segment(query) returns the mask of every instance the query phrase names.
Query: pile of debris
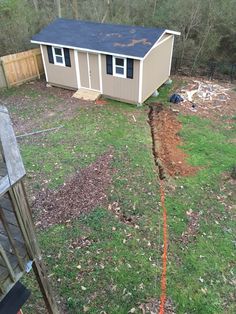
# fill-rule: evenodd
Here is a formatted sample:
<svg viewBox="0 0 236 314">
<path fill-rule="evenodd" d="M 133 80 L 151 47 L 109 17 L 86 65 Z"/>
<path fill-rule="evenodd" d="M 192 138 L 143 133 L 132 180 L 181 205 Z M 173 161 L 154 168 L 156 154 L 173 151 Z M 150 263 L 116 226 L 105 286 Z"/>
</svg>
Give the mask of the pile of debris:
<svg viewBox="0 0 236 314">
<path fill-rule="evenodd" d="M 219 108 L 223 106 L 230 100 L 230 96 L 227 92 L 231 89 L 209 81 L 205 81 L 193 80 L 192 82 L 188 83 L 188 85 L 178 91 L 178 95 L 179 95 L 181 100 L 182 100 L 181 104 L 186 105 L 192 111 L 196 111 L 200 109 L 205 110 Z"/>
</svg>

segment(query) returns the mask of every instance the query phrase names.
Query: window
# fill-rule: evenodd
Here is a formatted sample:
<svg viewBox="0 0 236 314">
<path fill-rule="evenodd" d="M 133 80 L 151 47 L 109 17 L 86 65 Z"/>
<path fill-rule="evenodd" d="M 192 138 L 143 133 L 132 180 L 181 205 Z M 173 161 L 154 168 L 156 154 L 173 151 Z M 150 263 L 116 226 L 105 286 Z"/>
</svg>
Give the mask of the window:
<svg viewBox="0 0 236 314">
<path fill-rule="evenodd" d="M 114 57 L 113 55 L 113 75 L 115 76 L 122 77 L 126 78 L 127 66 L 126 67 L 127 62 L 126 58 L 122 58 Z"/>
<path fill-rule="evenodd" d="M 117 57 L 110 55 L 106 55 L 106 72 L 107 74 L 119 77 L 133 79 L 134 65 L 134 60 L 129 58 L 125 58 Z"/>
<path fill-rule="evenodd" d="M 52 47 L 53 53 L 54 64 L 58 65 L 65 66 L 65 62 L 64 53 L 63 49 L 59 47 Z"/>
<path fill-rule="evenodd" d="M 70 54 L 70 50 L 67 48 L 63 48 L 57 47 L 47 46 L 48 59 L 49 63 L 58 65 L 62 66 L 71 67 Z"/>
</svg>

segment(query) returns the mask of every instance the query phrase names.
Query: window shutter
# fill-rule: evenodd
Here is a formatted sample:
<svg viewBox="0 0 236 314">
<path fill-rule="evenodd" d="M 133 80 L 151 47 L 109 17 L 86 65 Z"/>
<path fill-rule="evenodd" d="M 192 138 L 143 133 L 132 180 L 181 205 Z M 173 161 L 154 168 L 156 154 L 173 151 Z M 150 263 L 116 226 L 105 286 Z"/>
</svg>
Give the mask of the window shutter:
<svg viewBox="0 0 236 314">
<path fill-rule="evenodd" d="M 107 74 L 108 74 L 112 75 L 113 73 L 112 58 L 112 56 L 110 55 L 106 55 L 106 66 Z"/>
<path fill-rule="evenodd" d="M 52 51 L 52 47 L 51 46 L 47 46 L 47 50 L 49 63 L 55 64 L 54 63 L 53 55 Z"/>
<path fill-rule="evenodd" d="M 128 57 L 127 62 L 127 78 L 133 79 L 133 59 L 129 59 Z"/>
<path fill-rule="evenodd" d="M 65 64 L 67 67 L 71 67 L 70 54 L 70 52 L 68 48 L 64 48 L 64 54 L 65 60 Z"/>
</svg>

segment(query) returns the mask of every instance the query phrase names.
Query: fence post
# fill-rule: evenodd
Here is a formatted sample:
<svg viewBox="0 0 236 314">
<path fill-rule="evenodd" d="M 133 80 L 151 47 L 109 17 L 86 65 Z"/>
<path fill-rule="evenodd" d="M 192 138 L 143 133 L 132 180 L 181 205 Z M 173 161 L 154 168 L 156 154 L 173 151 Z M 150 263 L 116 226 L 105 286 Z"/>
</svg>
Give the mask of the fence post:
<svg viewBox="0 0 236 314">
<path fill-rule="evenodd" d="M 39 67 L 38 66 L 36 54 L 34 52 L 33 56 L 35 65 L 38 78 L 39 80 L 40 78 Z"/>
<path fill-rule="evenodd" d="M 7 88 L 10 88 L 11 86 L 8 79 L 5 67 L 4 61 L 2 60 L 0 60 L 0 62 L 2 66 L 3 72 L 7 86 Z"/>
</svg>

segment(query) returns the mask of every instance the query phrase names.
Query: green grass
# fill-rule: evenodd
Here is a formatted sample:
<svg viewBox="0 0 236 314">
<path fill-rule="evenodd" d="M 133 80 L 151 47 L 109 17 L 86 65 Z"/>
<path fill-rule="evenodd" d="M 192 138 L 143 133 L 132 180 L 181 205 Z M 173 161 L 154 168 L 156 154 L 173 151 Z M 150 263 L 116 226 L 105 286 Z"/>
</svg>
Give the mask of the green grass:
<svg viewBox="0 0 236 314">
<path fill-rule="evenodd" d="M 54 289 L 70 313 L 127 313 L 133 308 L 140 314 L 139 305 L 153 298 L 158 299 L 160 295 L 161 253 L 161 231 L 162 219 L 159 202 L 159 188 L 154 167 L 149 126 L 146 121 L 148 111 L 146 107 L 138 108 L 134 106 L 109 100 L 109 105 L 102 106 L 80 107 L 72 119 L 45 121 L 45 127 L 63 124 L 64 128 L 46 135 L 21 141 L 20 146 L 28 174 L 27 186 L 33 186 L 33 194 L 43 187 L 57 188 L 76 170 L 87 166 L 112 147 L 114 157 L 112 162 L 113 180 L 108 192 L 108 203 L 118 201 L 121 212 L 135 219 L 136 227 L 125 224 L 117 219 L 105 206 L 96 208 L 91 212 L 66 225 L 57 225 L 38 233 L 40 243 Z M 235 224 L 233 217 L 233 205 L 235 201 L 232 183 L 227 176 L 235 162 L 235 146 L 231 143 L 235 135 L 233 129 L 225 128 L 224 121 L 217 124 L 211 121 L 194 116 L 179 116 L 183 126 L 181 134 L 184 141 L 183 149 L 188 153 L 190 163 L 201 168 L 195 176 L 177 179 L 170 183 L 176 188 L 167 191 L 166 204 L 168 212 L 169 240 L 168 271 L 168 295 L 172 300 L 178 313 L 216 314 L 235 313 L 236 309 L 233 298 L 235 278 L 235 250 L 234 246 Z M 200 212 L 199 228 L 194 238 L 185 246 L 181 241 L 181 234 L 186 231 L 188 222 L 186 212 L 190 210 Z M 41 305 L 41 297 L 32 276 L 25 277 L 25 282 L 33 289 L 33 299 L 29 301 L 26 309 L 28 313 L 34 313 Z M 90 242 L 89 246 L 74 250 L 70 244 L 86 236 Z M 171 90 L 169 86 L 161 90 L 159 101 L 165 102 Z"/>
<path fill-rule="evenodd" d="M 190 162 L 194 165 L 202 167 L 196 176 L 178 180 L 175 194 L 167 196 L 167 206 L 169 213 L 170 245 L 169 251 L 172 256 L 168 272 L 169 294 L 173 296 L 178 308 L 178 313 L 234 313 L 236 308 L 233 302 L 233 281 L 229 280 L 232 275 L 235 279 L 235 251 L 234 247 L 235 227 L 235 220 L 233 216 L 232 206 L 235 204 L 236 198 L 232 193 L 233 186 L 229 182 L 224 184 L 223 173 L 229 173 L 235 163 L 236 148 L 229 140 L 233 136 L 232 131 L 226 131 L 223 124 L 217 126 L 211 121 L 192 116 L 181 118 L 183 125 L 183 130 L 181 134 L 185 143 L 184 149 L 191 155 Z M 191 209 L 195 212 L 200 212 L 200 227 L 194 241 L 185 247 L 177 240 L 186 228 L 185 212 Z M 178 265 L 175 263 L 178 256 Z"/>
</svg>

